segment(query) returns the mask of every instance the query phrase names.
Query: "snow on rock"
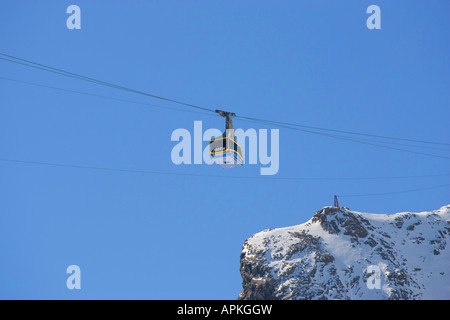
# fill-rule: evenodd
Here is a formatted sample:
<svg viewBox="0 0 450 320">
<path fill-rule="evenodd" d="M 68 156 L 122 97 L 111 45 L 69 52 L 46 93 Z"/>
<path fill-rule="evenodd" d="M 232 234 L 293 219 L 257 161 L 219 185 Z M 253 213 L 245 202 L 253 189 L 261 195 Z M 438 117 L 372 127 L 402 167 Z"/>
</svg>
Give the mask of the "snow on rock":
<svg viewBox="0 0 450 320">
<path fill-rule="evenodd" d="M 240 264 L 243 288 L 238 299 L 409 299 L 450 299 L 450 249 L 448 243 L 450 239 L 450 204 L 435 211 L 415 213 L 406 212 L 384 215 L 355 212 L 343 207 L 325 207 L 319 211 L 306 223 L 290 227 L 265 230 L 254 235 L 244 242 L 241 255 Z"/>
</svg>

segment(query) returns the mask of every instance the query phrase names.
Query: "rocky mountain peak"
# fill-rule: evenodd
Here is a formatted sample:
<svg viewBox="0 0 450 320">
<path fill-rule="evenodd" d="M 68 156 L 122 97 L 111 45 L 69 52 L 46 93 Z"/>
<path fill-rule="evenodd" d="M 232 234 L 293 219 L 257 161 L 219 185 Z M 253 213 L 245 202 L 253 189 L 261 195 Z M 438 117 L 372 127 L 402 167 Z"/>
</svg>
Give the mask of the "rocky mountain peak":
<svg viewBox="0 0 450 320">
<path fill-rule="evenodd" d="M 415 213 L 407 212 L 392 214 L 371 214 L 352 211 L 343 207 L 325 207 L 315 213 L 308 222 L 295 226 L 277 229 L 268 229 L 254 235 L 244 242 L 241 255 L 241 271 L 243 288 L 238 299 L 450 299 L 450 250 L 447 244 L 450 239 L 450 205 L 433 211 Z"/>
<path fill-rule="evenodd" d="M 324 231 L 328 232 L 330 234 L 338 234 L 342 232 L 345 235 L 351 236 L 355 240 L 366 237 L 368 234 L 366 227 L 370 227 L 368 220 L 344 207 L 324 207 L 324 208 L 316 212 L 311 220 L 312 223 L 319 222 Z"/>
</svg>

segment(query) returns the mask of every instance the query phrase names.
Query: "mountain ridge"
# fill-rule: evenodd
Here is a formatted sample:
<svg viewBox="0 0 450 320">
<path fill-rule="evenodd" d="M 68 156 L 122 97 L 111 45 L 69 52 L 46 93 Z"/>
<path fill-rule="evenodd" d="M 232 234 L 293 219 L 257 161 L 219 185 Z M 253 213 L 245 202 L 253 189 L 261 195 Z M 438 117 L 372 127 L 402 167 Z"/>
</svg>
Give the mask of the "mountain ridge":
<svg viewBox="0 0 450 320">
<path fill-rule="evenodd" d="M 240 266 L 243 288 L 237 299 L 243 300 L 292 299 L 296 300 L 325 299 L 450 299 L 450 250 L 447 244 L 450 239 L 450 204 L 437 210 L 420 212 L 403 212 L 392 214 L 374 214 L 352 211 L 344 207 L 325 207 L 315 213 L 309 221 L 299 225 L 262 231 L 245 240 L 241 251 Z"/>
</svg>

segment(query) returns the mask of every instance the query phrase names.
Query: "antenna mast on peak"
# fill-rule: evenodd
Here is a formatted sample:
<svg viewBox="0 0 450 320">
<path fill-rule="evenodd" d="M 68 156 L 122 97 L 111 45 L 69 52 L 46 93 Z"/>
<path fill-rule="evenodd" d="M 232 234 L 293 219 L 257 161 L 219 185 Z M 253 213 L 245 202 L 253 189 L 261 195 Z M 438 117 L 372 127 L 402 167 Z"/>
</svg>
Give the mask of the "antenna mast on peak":
<svg viewBox="0 0 450 320">
<path fill-rule="evenodd" d="M 338 199 L 336 195 L 334 195 L 334 207 L 338 207 L 339 209 L 339 206 Z"/>
</svg>

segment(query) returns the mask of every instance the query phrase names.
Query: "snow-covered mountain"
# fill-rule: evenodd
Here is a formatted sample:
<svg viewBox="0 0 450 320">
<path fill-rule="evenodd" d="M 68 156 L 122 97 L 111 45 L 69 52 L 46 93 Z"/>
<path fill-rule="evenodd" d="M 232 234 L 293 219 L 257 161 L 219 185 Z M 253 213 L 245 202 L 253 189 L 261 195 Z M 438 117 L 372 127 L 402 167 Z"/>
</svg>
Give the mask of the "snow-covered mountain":
<svg viewBox="0 0 450 320">
<path fill-rule="evenodd" d="M 254 235 L 245 241 L 242 249 L 240 265 L 243 287 L 238 299 L 450 299 L 450 204 L 435 211 L 415 213 L 406 212 L 386 215 L 355 212 L 343 207 L 326 207 L 316 212 L 308 222 L 295 226 L 276 229 L 268 229 Z"/>
</svg>

